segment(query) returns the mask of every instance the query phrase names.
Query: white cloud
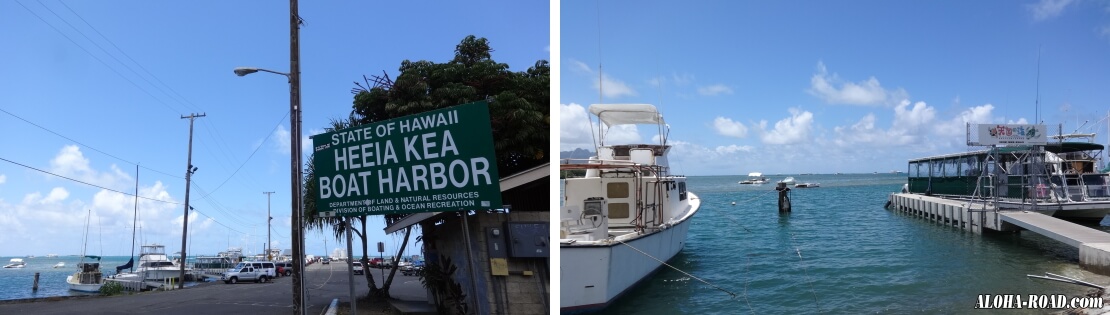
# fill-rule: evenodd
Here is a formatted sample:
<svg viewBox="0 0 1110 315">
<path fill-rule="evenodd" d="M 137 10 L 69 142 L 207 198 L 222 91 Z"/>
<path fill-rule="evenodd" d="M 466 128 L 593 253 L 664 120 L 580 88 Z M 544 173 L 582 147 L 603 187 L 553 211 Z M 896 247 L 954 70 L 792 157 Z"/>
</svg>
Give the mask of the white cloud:
<svg viewBox="0 0 1110 315">
<path fill-rule="evenodd" d="M 959 136 L 966 138 L 967 123 L 975 124 L 994 123 L 995 121 L 991 115 L 994 108 L 993 104 L 986 104 L 984 105 L 972 107 L 962 111 L 950 120 L 936 124 L 936 134 L 946 137 Z"/>
<path fill-rule="evenodd" d="M 722 154 L 732 154 L 740 152 L 753 152 L 755 147 L 749 146 L 728 145 L 730 146 L 719 146 L 715 148 L 715 151 Z"/>
<path fill-rule="evenodd" d="M 706 96 L 713 96 L 725 94 L 733 94 L 733 90 L 727 86 L 723 84 L 716 84 L 714 85 L 700 87 L 699 86 L 697 90 L 699 94 Z"/>
<path fill-rule="evenodd" d="M 578 148 L 588 149 L 592 150 L 594 146 L 591 134 L 592 129 L 595 124 L 591 124 L 587 117 L 588 115 L 584 107 L 575 103 L 568 104 L 560 104 L 560 122 L 559 126 L 560 136 L 560 150 L 565 151 L 569 151 Z"/>
<path fill-rule="evenodd" d="M 0 174 L 0 184 L 4 184 L 6 181 L 6 175 L 2 174 Z"/>
<path fill-rule="evenodd" d="M 818 70 L 811 78 L 811 85 L 807 92 L 830 104 L 867 105 L 880 105 L 892 103 L 907 98 L 905 91 L 901 89 L 887 91 L 882 87 L 879 81 L 874 76 L 858 83 L 844 82 L 834 73 L 830 75 L 822 61 L 817 64 Z"/>
<path fill-rule="evenodd" d="M 1054 18 L 1060 15 L 1065 8 L 1073 2 L 1072 0 L 1041 0 L 1038 3 L 1029 5 L 1027 7 L 1033 15 L 1034 20 L 1041 21 Z"/>
<path fill-rule="evenodd" d="M 617 98 L 625 96 L 636 96 L 637 92 L 631 87 L 622 81 L 617 79 L 615 79 L 606 74 L 602 74 L 601 81 L 595 80 L 594 89 L 601 89 L 604 97 L 613 98 Z"/>
<path fill-rule="evenodd" d="M 583 74 L 593 76 L 593 89 L 602 89 L 602 96 L 610 98 L 617 98 L 625 96 L 636 96 L 637 92 L 630 86 L 623 81 L 612 77 L 604 73 L 601 76 L 600 80 L 594 75 L 595 73 L 588 65 L 583 62 L 577 60 L 569 59 L 568 61 L 574 66 L 572 69 Z"/>
<path fill-rule="evenodd" d="M 603 138 L 606 145 L 642 143 L 642 139 L 636 126 L 637 125 L 620 125 L 609 128 Z"/>
<path fill-rule="evenodd" d="M 721 135 L 739 138 L 743 138 L 746 137 L 748 130 L 746 126 L 740 122 L 736 122 L 728 118 L 718 116 L 714 120 L 713 127 L 716 132 Z"/>
<path fill-rule="evenodd" d="M 272 136 L 274 141 L 273 143 L 275 147 L 278 152 L 286 154 L 290 154 L 291 143 L 290 132 L 284 125 L 279 125 L 275 130 Z"/>
<path fill-rule="evenodd" d="M 107 172 L 99 172 L 92 169 L 88 160 L 76 145 L 67 145 L 61 149 L 57 155 L 50 162 L 50 171 L 53 173 L 103 187 L 112 188 L 129 187 L 130 178 L 129 174 L 123 172 L 114 164 L 109 166 L 110 170 Z"/>
<path fill-rule="evenodd" d="M 761 140 L 767 144 L 796 144 L 806 141 L 813 124 L 813 113 L 795 108 L 790 108 L 791 117 L 780 120 L 776 122 L 773 130 L 766 130 L 767 125 L 767 121 L 762 121 L 758 124 L 761 131 Z"/>
</svg>

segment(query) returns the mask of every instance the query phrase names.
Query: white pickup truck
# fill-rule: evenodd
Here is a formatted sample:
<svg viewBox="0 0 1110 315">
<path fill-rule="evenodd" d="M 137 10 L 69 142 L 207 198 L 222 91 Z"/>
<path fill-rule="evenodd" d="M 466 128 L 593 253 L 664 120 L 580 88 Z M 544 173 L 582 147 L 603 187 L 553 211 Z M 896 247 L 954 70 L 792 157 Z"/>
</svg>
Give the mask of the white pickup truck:
<svg viewBox="0 0 1110 315">
<path fill-rule="evenodd" d="M 269 280 L 264 269 L 256 269 L 252 267 L 243 267 L 239 269 L 230 269 L 221 276 L 221 280 L 228 284 L 234 284 L 240 281 L 245 281 L 252 280 L 255 282 L 265 282 Z"/>
</svg>

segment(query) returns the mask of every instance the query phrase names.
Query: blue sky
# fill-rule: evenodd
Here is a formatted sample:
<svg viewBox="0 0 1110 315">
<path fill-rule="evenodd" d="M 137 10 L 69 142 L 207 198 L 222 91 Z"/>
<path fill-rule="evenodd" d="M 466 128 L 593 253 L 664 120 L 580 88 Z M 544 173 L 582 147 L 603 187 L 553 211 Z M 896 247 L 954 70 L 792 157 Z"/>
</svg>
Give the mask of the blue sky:
<svg viewBox="0 0 1110 315">
<path fill-rule="evenodd" d="M 1110 87 L 1110 3 L 1103 1 L 1038 0 L 1034 1 L 711 1 L 690 3 L 677 1 L 568 1 L 561 3 L 560 150 L 592 147 L 585 108 L 599 101 L 598 80 L 602 72 L 604 103 L 646 103 L 658 105 L 672 130 L 670 136 L 672 168 L 685 175 L 732 175 L 760 171 L 768 174 L 883 172 L 904 169 L 909 158 L 966 151 L 964 123 L 1034 123 L 1039 70 L 1040 117 L 1054 135 L 1060 123 L 1066 132 L 1098 132 L 1098 142 L 1106 145 Z M 654 133 L 626 132 L 610 137 L 648 140 Z"/>
<path fill-rule="evenodd" d="M 272 191 L 272 237 L 275 247 L 290 248 L 289 86 L 283 76 L 261 73 L 237 78 L 231 69 L 243 66 L 289 71 L 289 12 L 288 3 L 249 1 L 152 2 L 146 1 L 0 1 L 0 48 L 0 148 L 1 158 L 115 190 L 134 192 L 136 162 L 142 165 L 138 177 L 140 196 L 173 202 L 139 201 L 143 243 L 164 243 L 170 253 L 180 251 L 189 123 L 180 116 L 200 112 L 208 115 L 196 120 L 193 148 L 194 181 L 190 203 L 197 210 L 189 218 L 190 254 L 213 254 L 231 247 L 242 247 L 257 254 L 266 242 L 266 191 Z M 306 21 L 300 32 L 304 142 L 307 148 L 309 135 L 321 132 L 331 118 L 345 118 L 351 109 L 351 88 L 366 75 L 396 74 L 402 59 L 448 62 L 457 43 L 469 34 L 489 38 L 495 59 L 520 72 L 541 59 L 550 60 L 549 3 L 524 1 L 432 2 L 328 1 L 300 3 L 300 15 Z M 96 254 L 129 255 L 134 198 L 52 176 L 0 160 L 0 243 L 0 256 L 79 254 L 87 209 L 93 209 L 88 252 Z M 390 249 L 400 245 L 400 235 L 384 235 L 380 218 L 371 225 L 371 242 L 384 241 Z M 324 235 L 309 231 L 306 242 L 307 254 L 325 254 Z M 338 246 L 329 238 L 328 249 Z"/>
</svg>

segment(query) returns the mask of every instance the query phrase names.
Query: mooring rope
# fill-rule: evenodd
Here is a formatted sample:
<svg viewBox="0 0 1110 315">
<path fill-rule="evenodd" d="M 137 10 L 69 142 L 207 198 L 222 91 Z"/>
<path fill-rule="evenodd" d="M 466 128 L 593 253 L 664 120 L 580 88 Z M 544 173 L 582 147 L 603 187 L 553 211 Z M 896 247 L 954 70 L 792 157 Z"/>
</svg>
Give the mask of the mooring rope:
<svg viewBox="0 0 1110 315">
<path fill-rule="evenodd" d="M 800 262 L 803 268 L 807 284 L 813 296 L 815 301 L 815 305 L 818 309 L 819 313 L 823 311 L 820 306 L 817 296 L 813 288 L 811 279 L 808 274 L 808 268 L 805 264 L 799 247 L 795 245 L 794 234 L 795 233 L 791 233 L 791 245 L 794 246 Z"/>
<path fill-rule="evenodd" d="M 666 266 L 682 273 L 705 284 L 724 292 L 728 294 L 734 299 L 737 295 L 737 294 L 715 285 L 693 275 L 668 264 L 665 262 L 649 254 L 618 239 L 614 239 L 614 240 L 631 248 L 646 256 L 655 260 Z"/>
<path fill-rule="evenodd" d="M 744 275 L 745 273 L 745 280 L 743 296 L 751 314 L 755 314 L 754 309 L 753 309 L 747 296 L 747 290 L 751 279 L 748 279 L 748 275 L 750 275 L 749 270 L 751 255 L 746 255 L 746 261 Z"/>
</svg>

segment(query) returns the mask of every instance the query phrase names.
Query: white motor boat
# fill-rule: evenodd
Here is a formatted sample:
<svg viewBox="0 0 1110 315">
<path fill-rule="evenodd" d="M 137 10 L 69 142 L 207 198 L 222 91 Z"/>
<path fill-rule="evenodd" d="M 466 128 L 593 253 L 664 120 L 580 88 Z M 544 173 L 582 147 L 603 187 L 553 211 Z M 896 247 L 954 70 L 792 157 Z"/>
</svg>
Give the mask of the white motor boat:
<svg viewBox="0 0 1110 315">
<path fill-rule="evenodd" d="M 62 268 L 65 267 L 65 262 L 59 262 L 52 267 L 56 269 L 58 268 Z"/>
<path fill-rule="evenodd" d="M 2 268 L 10 268 L 8 269 L 17 268 L 23 268 L 25 267 L 25 263 L 22 258 L 12 258 L 9 263 Z"/>
<path fill-rule="evenodd" d="M 561 210 L 560 244 L 561 264 L 561 311 L 566 312 L 590 311 L 604 308 L 639 282 L 662 267 L 662 262 L 671 259 L 684 247 L 691 219 L 698 211 L 702 200 L 687 189 L 686 176 L 671 174 L 668 161 L 667 126 L 654 106 L 643 104 L 604 104 L 590 106 L 589 110 L 608 128 L 625 125 L 650 124 L 652 129 L 659 130 L 658 143 L 609 145 L 605 141 L 605 130 L 600 131 L 600 145 L 595 156 L 586 161 L 563 160 L 562 170 L 585 170 L 585 177 L 564 179 L 565 203 Z"/>
<path fill-rule="evenodd" d="M 83 256 L 82 262 L 78 263 L 78 271 L 72 275 L 67 277 L 67 282 L 69 289 L 75 291 L 95 293 L 99 292 L 104 283 L 103 275 L 100 270 L 99 256 Z M 98 262 L 84 262 L 84 258 L 89 258 L 96 259 Z"/>
<path fill-rule="evenodd" d="M 741 184 L 761 185 L 769 182 L 770 180 L 761 173 L 757 172 L 753 172 L 748 174 L 749 178 L 743 181 L 738 182 Z"/>
<path fill-rule="evenodd" d="M 778 182 L 781 183 L 782 183 L 789 187 L 790 186 L 794 186 L 795 184 L 795 179 L 792 177 L 786 177 L 786 178 Z"/>
<path fill-rule="evenodd" d="M 165 246 L 158 244 L 151 244 L 141 246 L 140 255 L 138 261 L 138 265 L 133 273 L 122 273 L 113 277 L 120 278 L 139 278 L 147 280 L 152 280 L 175 279 L 181 277 L 181 266 L 171 261 L 165 253 Z M 185 273 L 190 273 L 193 268 L 185 267 Z"/>
</svg>

